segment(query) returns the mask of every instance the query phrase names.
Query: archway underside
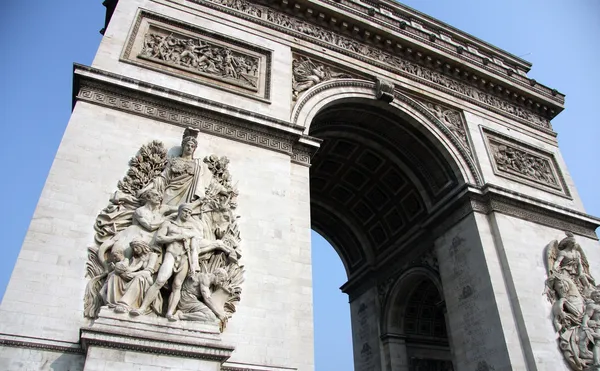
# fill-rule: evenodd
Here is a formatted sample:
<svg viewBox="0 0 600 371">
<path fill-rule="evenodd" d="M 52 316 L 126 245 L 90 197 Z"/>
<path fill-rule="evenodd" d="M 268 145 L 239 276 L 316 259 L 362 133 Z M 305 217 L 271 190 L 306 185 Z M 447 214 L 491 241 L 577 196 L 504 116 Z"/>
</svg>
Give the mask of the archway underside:
<svg viewBox="0 0 600 371">
<path fill-rule="evenodd" d="M 321 147 L 313 159 L 310 176 L 312 227 L 328 240 L 335 248 L 343 261 L 349 276 L 363 266 L 377 263 L 378 258 L 397 246 L 403 237 L 418 229 L 433 207 L 460 183 L 444 153 L 442 145 L 432 140 L 428 132 L 417 124 L 408 122 L 395 113 L 367 103 L 354 102 L 327 107 L 317 114 L 310 127 L 310 135 L 323 140 Z"/>
</svg>

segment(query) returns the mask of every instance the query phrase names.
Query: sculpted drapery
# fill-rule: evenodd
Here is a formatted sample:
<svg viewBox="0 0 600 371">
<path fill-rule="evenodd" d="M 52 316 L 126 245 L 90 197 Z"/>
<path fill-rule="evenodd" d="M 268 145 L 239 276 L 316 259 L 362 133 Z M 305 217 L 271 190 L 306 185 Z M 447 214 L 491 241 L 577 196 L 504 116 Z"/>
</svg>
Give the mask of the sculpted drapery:
<svg viewBox="0 0 600 371">
<path fill-rule="evenodd" d="M 97 246 L 88 247 L 87 275 L 89 279 L 84 300 L 84 315 L 94 319 L 103 305 L 120 313 L 128 313 L 133 316 L 148 315 L 164 316 L 173 322 L 181 319 L 220 323 L 222 329 L 235 309 L 235 305 L 239 300 L 243 278 L 243 267 L 238 263 L 241 256 L 239 247 L 240 237 L 235 214 L 237 193 L 231 182 L 227 158 L 213 155 L 201 159 L 193 157 L 198 144 L 196 129 L 185 129 L 180 150 L 170 150 L 177 155 L 170 156 L 162 143 L 155 141 L 143 146 L 130 162 L 130 169 L 106 207 L 98 216 L 95 226 Z M 184 289 L 182 301 L 182 287 L 192 287 L 199 277 L 203 283 L 209 277 L 211 290 L 217 291 L 216 305 L 211 299 L 211 292 Z M 211 315 L 201 315 L 189 309 L 192 294 L 196 300 L 210 310 Z"/>
</svg>

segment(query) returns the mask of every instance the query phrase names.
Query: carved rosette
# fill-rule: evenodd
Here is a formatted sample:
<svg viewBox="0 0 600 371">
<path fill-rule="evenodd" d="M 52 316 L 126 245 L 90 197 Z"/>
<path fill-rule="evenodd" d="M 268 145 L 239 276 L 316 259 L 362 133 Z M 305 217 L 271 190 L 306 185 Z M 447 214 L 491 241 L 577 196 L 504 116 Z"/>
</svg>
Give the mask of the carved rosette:
<svg viewBox="0 0 600 371">
<path fill-rule="evenodd" d="M 241 241 L 236 212 L 238 190 L 233 186 L 227 158 L 211 155 L 200 159 L 195 157 L 198 130 L 185 129 L 181 147 L 169 150 L 159 141 L 153 141 L 142 147 L 129 163 L 130 168 L 125 176 L 117 185 L 117 190 L 111 198 L 107 207 L 100 212 L 94 225 L 96 244 L 88 248 L 87 276 L 89 280 L 84 297 L 84 315 L 89 318 L 96 318 L 101 307 L 107 307 L 118 313 L 128 313 L 132 316 L 162 316 L 172 321 L 185 320 L 219 324 L 222 330 L 240 298 L 244 272 L 239 262 L 241 255 L 240 245 Z"/>
<path fill-rule="evenodd" d="M 558 345 L 571 369 L 575 371 L 596 370 L 600 367 L 600 360 L 594 357 L 594 353 L 600 354 L 600 342 L 596 339 L 600 339 L 600 291 L 589 271 L 589 264 L 583 250 L 571 233 L 567 232 L 567 236 L 560 241 L 554 240 L 546 248 L 546 260 L 547 276 L 545 293 L 552 306 L 551 316 L 557 336 Z"/>
</svg>

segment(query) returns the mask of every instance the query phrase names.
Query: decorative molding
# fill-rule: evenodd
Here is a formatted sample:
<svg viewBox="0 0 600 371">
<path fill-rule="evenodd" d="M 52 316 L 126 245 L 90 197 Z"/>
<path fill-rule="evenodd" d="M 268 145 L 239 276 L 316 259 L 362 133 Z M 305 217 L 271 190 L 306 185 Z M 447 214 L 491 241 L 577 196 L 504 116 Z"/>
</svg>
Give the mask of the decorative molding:
<svg viewBox="0 0 600 371">
<path fill-rule="evenodd" d="M 89 330 L 91 329 L 81 328 L 81 343 L 86 352 L 90 346 L 94 346 L 124 350 L 129 350 L 146 353 L 158 354 L 223 362 L 229 358 L 234 349 L 223 346 L 218 347 L 207 345 L 201 345 L 180 343 L 151 339 L 139 338 L 128 336 L 104 333 Z"/>
<path fill-rule="evenodd" d="M 474 65 L 489 72 L 518 84 L 525 88 L 533 90 L 542 95 L 561 104 L 564 104 L 564 95 L 559 93 L 554 89 L 549 88 L 538 83 L 532 84 L 531 79 L 514 72 L 513 69 L 517 69 L 516 65 L 511 67 L 510 62 L 500 65 L 493 58 L 489 59 L 481 54 L 474 53 L 467 48 L 468 40 L 457 41 L 440 29 L 439 25 L 433 25 L 416 27 L 411 24 L 414 19 L 414 15 L 401 13 L 379 1 L 373 4 L 376 8 L 372 8 L 368 5 L 350 0 L 319 0 L 324 3 L 360 17 L 366 21 L 378 24 L 392 31 L 426 44 L 430 47 L 440 50 L 456 58 Z M 494 56 L 501 60 L 506 60 L 505 52 Z M 375 9 L 374 15 L 368 13 L 368 9 Z M 402 4 L 394 4 L 395 8 Z M 511 59 L 515 56 L 508 55 Z M 425 16 L 420 13 L 420 17 Z M 522 70 L 524 66 L 519 66 Z M 390 12 L 393 16 L 388 15 Z"/>
<path fill-rule="evenodd" d="M 420 103 L 395 89 L 394 96 L 397 100 L 406 104 L 413 108 L 423 115 L 439 129 L 440 129 L 458 151 L 468 167 L 476 185 L 483 185 L 483 178 L 472 156 L 469 147 L 465 148 L 459 139 L 446 125 Z M 310 99 L 325 90 L 337 88 L 353 88 L 351 87 L 371 89 L 374 95 L 376 94 L 375 88 L 376 86 L 375 82 L 355 79 L 341 79 L 337 80 L 327 81 L 314 87 L 301 96 L 297 103 L 292 119 L 292 124 L 296 125 L 301 111 Z"/>
<path fill-rule="evenodd" d="M 517 182 L 525 184 L 544 191 L 560 195 L 564 197 L 571 198 L 569 190 L 555 158 L 553 154 L 488 129 L 481 128 L 485 139 L 489 157 L 493 168 L 494 174 Z"/>
<path fill-rule="evenodd" d="M 85 355 L 85 351 L 79 346 L 75 347 L 61 346 L 52 344 L 48 344 L 40 343 L 29 341 L 20 341 L 16 340 L 0 339 L 0 345 L 3 346 L 19 348 L 34 349 L 44 351 L 50 351 L 54 352 L 76 354 L 81 355 Z"/>
<path fill-rule="evenodd" d="M 394 92 L 395 88 L 393 82 L 378 77 L 376 80 L 376 98 L 383 101 L 387 103 L 391 103 L 394 98 Z"/>
<path fill-rule="evenodd" d="M 448 127 L 448 123 L 441 120 L 422 105 L 410 97 L 398 92 L 394 95 L 397 99 L 404 102 L 422 114 L 439 128 L 458 151 L 468 167 L 473 178 L 473 180 L 476 185 L 483 185 L 483 177 L 473 157 L 469 146 L 465 147 L 461 139 L 452 129 Z"/>
<path fill-rule="evenodd" d="M 256 125 L 245 124 L 242 120 L 235 120 L 229 117 L 177 104 L 167 104 L 145 94 L 137 92 L 128 95 L 127 89 L 112 89 L 106 84 L 88 80 L 81 80 L 76 99 L 112 108 L 183 127 L 194 127 L 203 132 L 250 144 L 291 155 L 293 154 L 293 144 L 297 142 L 300 135 L 274 133 L 255 129 Z"/>
<path fill-rule="evenodd" d="M 140 10 L 122 54 L 121 61 L 204 84 L 268 102 L 270 98 L 272 51 L 189 24 L 146 11 Z"/>
<path fill-rule="evenodd" d="M 475 87 L 477 85 L 497 90 L 496 85 L 468 72 L 460 72 L 461 78 L 452 77 L 446 74 L 424 66 L 418 63 L 427 64 L 428 59 L 422 53 L 402 47 L 408 57 L 419 61 L 419 63 L 413 62 L 401 57 L 341 35 L 327 28 L 314 25 L 305 21 L 267 7 L 254 4 L 246 0 L 241 0 L 233 2 L 222 0 L 189 0 L 196 3 L 223 11 L 237 17 L 251 21 L 337 51 L 341 53 L 378 67 L 398 74 L 489 110 L 506 116 L 525 124 L 555 136 L 548 119 L 521 106 Z M 445 65 L 441 63 L 441 71 Z M 528 98 L 522 97 L 526 103 Z M 460 78 L 469 82 L 462 82 Z"/>
<path fill-rule="evenodd" d="M 583 213 L 556 205 L 552 203 L 536 199 L 526 195 L 496 186 L 488 185 L 484 187 L 473 188 L 466 185 L 461 195 L 456 197 L 455 201 L 448 203 L 444 209 L 425 222 L 424 228 L 431 225 L 434 229 L 433 234 L 437 235 L 447 230 L 464 218 L 474 212 L 485 214 L 496 212 L 550 227 L 563 231 L 567 230 L 582 236 L 598 240 L 595 230 L 600 224 L 600 220 Z"/>
</svg>

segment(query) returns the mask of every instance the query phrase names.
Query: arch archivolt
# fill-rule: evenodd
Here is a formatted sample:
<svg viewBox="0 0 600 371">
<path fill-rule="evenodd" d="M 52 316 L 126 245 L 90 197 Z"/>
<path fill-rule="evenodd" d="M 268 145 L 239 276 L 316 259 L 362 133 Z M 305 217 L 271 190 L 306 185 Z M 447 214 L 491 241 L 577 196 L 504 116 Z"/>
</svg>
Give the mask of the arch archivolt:
<svg viewBox="0 0 600 371">
<path fill-rule="evenodd" d="M 451 132 L 447 126 L 428 110 L 425 105 L 402 93 L 397 90 L 394 91 L 394 100 L 388 104 L 376 99 L 376 83 L 371 81 L 356 79 L 334 79 L 319 84 L 306 91 L 299 98 L 292 112 L 291 119 L 292 124 L 304 127 L 304 134 L 308 135 L 312 124 L 317 114 L 325 109 L 334 105 L 362 101 L 368 101 L 370 105 L 383 109 L 400 118 L 428 136 L 446 158 L 453 169 L 457 178 L 463 179 L 465 183 L 483 185 L 482 176 L 471 154 L 471 149 L 465 147 L 457 137 Z"/>
</svg>

